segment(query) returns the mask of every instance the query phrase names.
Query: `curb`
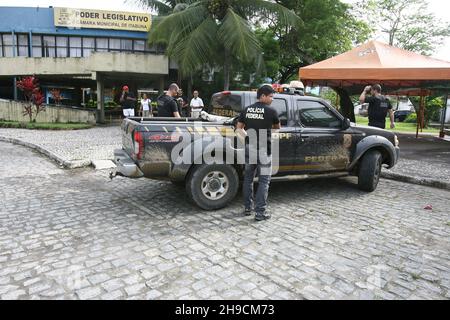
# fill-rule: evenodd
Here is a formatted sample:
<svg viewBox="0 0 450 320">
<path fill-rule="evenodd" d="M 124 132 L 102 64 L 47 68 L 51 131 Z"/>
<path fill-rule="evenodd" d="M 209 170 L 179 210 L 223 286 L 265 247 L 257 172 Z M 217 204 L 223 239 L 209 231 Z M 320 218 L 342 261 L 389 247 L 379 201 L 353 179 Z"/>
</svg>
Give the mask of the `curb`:
<svg viewBox="0 0 450 320">
<path fill-rule="evenodd" d="M 49 151 L 42 147 L 32 143 L 27 142 L 17 139 L 0 136 L 0 141 L 19 145 L 24 146 L 31 149 L 36 151 L 46 156 L 60 165 L 67 169 L 85 168 L 91 165 L 93 163 L 89 160 L 83 160 L 75 161 L 65 160 L 60 157 L 53 152 Z"/>
<path fill-rule="evenodd" d="M 385 179 L 393 180 L 407 183 L 425 186 L 437 188 L 441 189 L 450 190 L 450 183 L 445 182 L 433 179 L 425 178 L 419 178 L 412 176 L 384 171 L 384 172 L 381 173 L 381 177 Z"/>
</svg>

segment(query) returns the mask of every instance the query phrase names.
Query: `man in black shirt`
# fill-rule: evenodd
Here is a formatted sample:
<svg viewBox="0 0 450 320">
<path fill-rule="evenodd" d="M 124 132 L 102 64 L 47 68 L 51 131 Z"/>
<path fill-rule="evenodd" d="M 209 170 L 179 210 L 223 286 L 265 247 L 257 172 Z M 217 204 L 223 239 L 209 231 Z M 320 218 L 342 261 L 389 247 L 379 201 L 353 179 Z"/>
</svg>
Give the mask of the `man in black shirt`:
<svg viewBox="0 0 450 320">
<path fill-rule="evenodd" d="M 366 87 L 360 97 L 360 104 L 368 103 L 369 105 L 368 111 L 369 121 L 369 126 L 377 127 L 382 129 L 386 129 L 386 118 L 388 111 L 390 115 L 391 124 L 390 128 L 393 129 L 395 128 L 394 115 L 390 101 L 386 97 L 381 95 L 381 86 L 377 84 L 375 85 Z M 370 92 L 371 96 L 367 96 Z"/>
<path fill-rule="evenodd" d="M 271 178 L 272 168 L 271 139 L 271 129 L 281 129 L 280 121 L 276 110 L 270 107 L 273 100 L 274 90 L 270 85 L 265 85 L 258 89 L 257 96 L 258 102 L 245 108 L 240 115 L 237 123 L 236 130 L 242 131 L 246 136 L 246 160 L 243 192 L 245 209 L 244 214 L 251 215 L 254 198 L 255 200 L 255 220 L 260 221 L 269 219 L 270 215 L 266 213 L 268 192 Z M 253 183 L 256 173 L 258 173 L 259 183 L 255 199 L 253 193 Z"/>
<path fill-rule="evenodd" d="M 179 88 L 177 84 L 174 83 L 169 86 L 168 93 L 157 98 L 157 105 L 158 117 L 171 117 L 180 118 L 180 116 L 177 103 L 175 99 L 178 95 Z"/>
</svg>

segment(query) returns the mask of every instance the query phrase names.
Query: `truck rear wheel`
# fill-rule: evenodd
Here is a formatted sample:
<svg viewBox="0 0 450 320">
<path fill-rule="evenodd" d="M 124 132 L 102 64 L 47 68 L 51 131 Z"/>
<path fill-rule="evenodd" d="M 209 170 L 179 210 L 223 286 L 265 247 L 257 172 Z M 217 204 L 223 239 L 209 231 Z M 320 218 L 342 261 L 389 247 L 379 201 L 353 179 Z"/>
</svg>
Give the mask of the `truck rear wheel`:
<svg viewBox="0 0 450 320">
<path fill-rule="evenodd" d="M 359 170 L 358 181 L 358 185 L 361 190 L 369 192 L 372 192 L 376 189 L 380 179 L 382 162 L 382 156 L 380 152 L 376 150 L 372 150 L 367 152 L 363 157 L 360 163 Z"/>
<path fill-rule="evenodd" d="M 186 190 L 189 197 L 196 205 L 205 210 L 215 210 L 223 208 L 231 202 L 235 197 L 238 191 L 239 185 L 239 179 L 236 170 L 233 166 L 225 165 L 201 165 L 196 167 L 190 175 L 186 184 Z"/>
</svg>

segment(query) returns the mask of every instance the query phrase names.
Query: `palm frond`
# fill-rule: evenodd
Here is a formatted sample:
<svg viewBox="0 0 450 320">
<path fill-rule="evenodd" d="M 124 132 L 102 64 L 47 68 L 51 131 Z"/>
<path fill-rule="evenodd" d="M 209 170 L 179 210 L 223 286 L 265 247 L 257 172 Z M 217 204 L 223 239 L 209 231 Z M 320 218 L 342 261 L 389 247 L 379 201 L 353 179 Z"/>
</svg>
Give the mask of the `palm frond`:
<svg viewBox="0 0 450 320">
<path fill-rule="evenodd" d="M 133 3 L 138 5 L 144 8 L 148 8 L 157 13 L 161 15 L 166 15 L 171 13 L 173 9 L 176 5 L 178 1 L 174 0 L 165 0 L 161 1 L 157 0 L 126 0 L 125 3 Z"/>
<path fill-rule="evenodd" d="M 250 61 L 256 57 L 262 50 L 255 34 L 247 21 L 236 13 L 230 8 L 229 8 L 225 17 L 218 31 L 218 36 L 221 41 L 223 46 L 229 50 L 231 54 L 239 58 L 244 61 Z"/>
<path fill-rule="evenodd" d="M 175 37 L 168 51 L 169 56 L 178 62 L 181 71 L 183 75 L 191 74 L 195 71 L 200 69 L 204 65 L 213 61 L 214 61 L 214 56 L 217 51 L 217 35 L 218 27 L 215 21 L 210 17 L 208 17 L 194 30 L 185 36 Z"/>
<path fill-rule="evenodd" d="M 205 7 L 192 4 L 184 10 L 165 16 L 159 17 L 155 17 L 153 21 L 153 25 L 149 33 L 149 44 L 162 43 L 168 43 L 171 38 L 173 33 L 180 33 L 180 35 L 184 35 L 194 30 L 207 16 L 207 11 Z"/>
<path fill-rule="evenodd" d="M 255 16 L 260 14 L 268 16 L 275 15 L 280 23 L 287 26 L 296 27 L 302 26 L 303 22 L 302 20 L 294 11 L 287 8 L 282 5 L 270 1 L 262 0 L 234 0 L 232 6 L 236 8 L 239 12 L 243 12 L 247 18 L 251 18 Z"/>
</svg>

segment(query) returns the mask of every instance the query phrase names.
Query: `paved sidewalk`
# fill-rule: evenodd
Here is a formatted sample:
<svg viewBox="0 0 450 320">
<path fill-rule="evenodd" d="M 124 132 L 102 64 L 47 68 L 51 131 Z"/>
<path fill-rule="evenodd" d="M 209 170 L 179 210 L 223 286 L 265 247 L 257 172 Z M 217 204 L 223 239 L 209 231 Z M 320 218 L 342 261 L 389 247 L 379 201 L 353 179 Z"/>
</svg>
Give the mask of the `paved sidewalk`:
<svg viewBox="0 0 450 320">
<path fill-rule="evenodd" d="M 36 147 L 37 151 L 43 153 L 68 168 L 76 168 L 89 166 L 95 160 L 113 160 L 113 150 L 121 147 L 122 143 L 120 130 L 120 126 L 112 126 L 108 127 L 97 127 L 90 129 L 82 130 L 58 131 L 15 129 L 10 129 L 0 128 L 0 140 L 22 144 L 28 147 Z"/>
<path fill-rule="evenodd" d="M 384 171 L 382 175 L 386 178 L 390 178 L 407 182 L 415 182 L 410 180 L 416 180 L 416 183 L 422 182 L 422 184 L 450 189 L 450 141 L 444 140 L 431 136 L 424 135 L 416 139 L 415 135 L 399 134 L 400 146 L 401 153 L 399 163 L 393 169 Z"/>
</svg>

